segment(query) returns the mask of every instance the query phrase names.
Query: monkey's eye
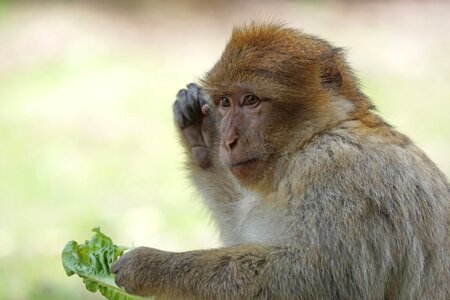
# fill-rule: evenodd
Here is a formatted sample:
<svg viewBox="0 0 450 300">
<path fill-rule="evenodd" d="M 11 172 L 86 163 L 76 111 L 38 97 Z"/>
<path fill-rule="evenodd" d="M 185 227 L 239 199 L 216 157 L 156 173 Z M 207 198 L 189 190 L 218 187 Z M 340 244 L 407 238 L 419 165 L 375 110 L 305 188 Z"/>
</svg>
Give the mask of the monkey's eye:
<svg viewBox="0 0 450 300">
<path fill-rule="evenodd" d="M 230 107 L 231 103 L 229 99 L 226 97 L 220 97 L 219 102 L 219 106 L 224 107 Z"/>
<path fill-rule="evenodd" d="M 243 104 L 245 106 L 255 106 L 259 104 L 260 100 L 259 98 L 254 95 L 247 95 L 244 97 Z"/>
</svg>

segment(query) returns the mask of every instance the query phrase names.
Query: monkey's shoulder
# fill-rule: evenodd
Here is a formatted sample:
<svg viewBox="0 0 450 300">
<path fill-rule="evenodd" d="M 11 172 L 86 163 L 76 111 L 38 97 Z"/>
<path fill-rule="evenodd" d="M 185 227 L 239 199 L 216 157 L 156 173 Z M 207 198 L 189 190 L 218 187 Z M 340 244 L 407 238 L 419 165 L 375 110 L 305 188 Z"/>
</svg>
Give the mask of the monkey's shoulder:
<svg viewBox="0 0 450 300">
<path fill-rule="evenodd" d="M 386 142 L 386 138 L 373 131 L 368 130 L 363 134 L 356 134 L 347 124 L 321 135 L 316 138 L 293 158 L 291 166 L 288 170 L 293 180 L 291 184 L 295 193 L 302 194 L 306 192 L 313 193 L 319 190 L 324 193 L 347 195 L 358 198 L 367 198 L 385 202 L 399 201 L 423 202 L 427 199 L 434 199 L 438 202 L 447 202 L 447 207 L 450 200 L 450 187 L 444 175 L 426 155 L 406 137 L 407 142 Z M 393 134 L 402 134 L 394 132 Z"/>
</svg>

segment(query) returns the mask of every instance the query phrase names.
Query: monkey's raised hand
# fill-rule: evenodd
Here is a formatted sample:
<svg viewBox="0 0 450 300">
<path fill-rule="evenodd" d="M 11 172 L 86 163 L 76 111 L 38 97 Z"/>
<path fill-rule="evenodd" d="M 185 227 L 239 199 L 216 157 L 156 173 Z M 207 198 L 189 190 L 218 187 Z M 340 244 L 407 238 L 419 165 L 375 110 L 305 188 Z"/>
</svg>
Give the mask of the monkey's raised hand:
<svg viewBox="0 0 450 300">
<path fill-rule="evenodd" d="M 206 96 L 203 90 L 197 85 L 191 82 L 187 87 L 187 89 L 182 89 L 178 92 L 176 101 L 173 105 L 173 110 L 176 124 L 180 130 L 185 141 L 190 149 L 193 162 L 203 168 L 209 167 L 211 163 L 209 149 L 211 145 L 212 123 L 209 114 L 210 108 L 206 101 Z"/>
</svg>

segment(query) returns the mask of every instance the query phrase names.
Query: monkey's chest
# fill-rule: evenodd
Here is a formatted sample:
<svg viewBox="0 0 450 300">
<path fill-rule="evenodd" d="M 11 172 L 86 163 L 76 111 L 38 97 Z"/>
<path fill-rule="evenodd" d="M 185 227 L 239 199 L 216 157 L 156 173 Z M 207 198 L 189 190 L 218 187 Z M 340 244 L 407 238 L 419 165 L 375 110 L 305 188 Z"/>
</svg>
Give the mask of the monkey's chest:
<svg viewBox="0 0 450 300">
<path fill-rule="evenodd" d="M 233 244 L 252 243 L 262 243 L 272 245 L 284 244 L 290 239 L 288 227 L 288 220 L 286 217 L 286 211 L 275 204 L 262 203 L 260 199 L 256 196 L 252 196 L 241 199 L 237 206 L 234 214 L 225 230 L 231 231 L 225 235 L 231 238 L 229 242 Z"/>
</svg>

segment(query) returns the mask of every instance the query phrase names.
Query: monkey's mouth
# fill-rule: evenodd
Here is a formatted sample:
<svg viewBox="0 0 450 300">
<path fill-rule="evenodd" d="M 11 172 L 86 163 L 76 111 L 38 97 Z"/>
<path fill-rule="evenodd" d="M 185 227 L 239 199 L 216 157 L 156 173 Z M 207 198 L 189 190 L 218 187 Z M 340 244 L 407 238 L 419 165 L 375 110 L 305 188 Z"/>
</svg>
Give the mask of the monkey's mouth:
<svg viewBox="0 0 450 300">
<path fill-rule="evenodd" d="M 255 158 L 251 158 L 253 159 L 249 159 L 237 162 L 238 163 L 233 163 L 230 165 L 230 169 L 233 175 L 237 177 L 238 179 L 242 180 L 246 180 L 253 177 L 260 172 L 261 172 L 264 165 L 262 160 Z"/>
<path fill-rule="evenodd" d="M 251 159 L 250 159 L 242 161 L 236 163 L 232 163 L 231 166 L 232 168 L 237 167 L 244 166 L 255 162 L 259 160 L 257 158 L 253 158 Z"/>
</svg>

